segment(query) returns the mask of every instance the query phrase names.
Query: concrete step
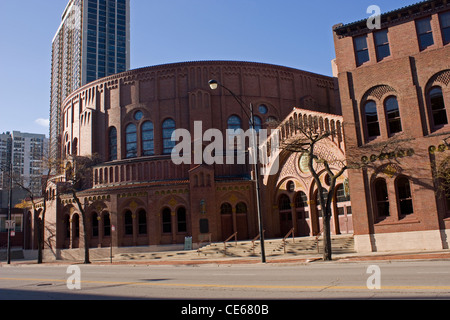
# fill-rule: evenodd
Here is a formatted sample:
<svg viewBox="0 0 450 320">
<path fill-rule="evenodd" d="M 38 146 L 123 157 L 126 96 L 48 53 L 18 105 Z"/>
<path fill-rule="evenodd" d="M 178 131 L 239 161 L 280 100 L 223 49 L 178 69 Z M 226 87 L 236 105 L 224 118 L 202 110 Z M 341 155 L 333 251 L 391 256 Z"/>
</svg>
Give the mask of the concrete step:
<svg viewBox="0 0 450 320">
<path fill-rule="evenodd" d="M 24 254 L 23 250 L 13 249 L 12 248 L 10 258 L 16 260 L 24 259 Z M 0 261 L 6 261 L 7 259 L 7 250 L 0 250 Z"/>
<path fill-rule="evenodd" d="M 318 240 L 313 237 L 308 238 L 296 238 L 293 242 L 292 238 L 287 240 L 285 249 L 282 239 L 270 239 L 265 241 L 265 248 L 266 256 L 297 255 L 314 254 L 318 253 L 323 247 L 323 239 Z M 213 243 L 198 250 L 198 255 L 204 257 L 224 256 L 231 257 L 246 257 L 259 256 L 261 252 L 260 243 L 259 241 L 253 245 L 251 241 L 228 242 L 225 250 L 223 243 Z M 332 250 L 336 253 L 354 253 L 354 243 L 353 236 L 332 236 Z"/>
<path fill-rule="evenodd" d="M 148 260 L 171 259 L 195 260 L 196 259 L 210 259 L 228 257 L 256 257 L 260 256 L 261 252 L 260 242 L 258 241 L 253 244 L 251 241 L 228 242 L 225 247 L 223 242 L 214 243 L 204 246 L 197 250 L 183 251 L 150 252 L 146 253 L 121 253 L 114 256 L 114 260 Z M 286 241 L 286 247 L 284 247 L 282 239 L 265 239 L 265 251 L 267 257 L 308 255 L 321 253 L 323 246 L 323 239 L 319 237 L 318 241 L 315 237 L 307 237 L 305 238 L 297 238 L 294 240 L 291 238 Z M 332 249 L 334 253 L 354 253 L 354 242 L 352 235 L 332 236 Z"/>
</svg>

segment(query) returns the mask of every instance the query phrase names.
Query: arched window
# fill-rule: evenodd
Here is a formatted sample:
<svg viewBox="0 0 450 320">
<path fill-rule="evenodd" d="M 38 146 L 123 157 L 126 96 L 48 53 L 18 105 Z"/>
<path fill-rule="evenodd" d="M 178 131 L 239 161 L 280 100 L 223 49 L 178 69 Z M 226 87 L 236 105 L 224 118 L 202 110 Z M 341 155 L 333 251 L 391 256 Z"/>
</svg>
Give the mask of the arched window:
<svg viewBox="0 0 450 320">
<path fill-rule="evenodd" d="M 247 214 L 247 205 L 245 203 L 241 202 L 236 205 L 236 213 L 239 214 Z"/>
<path fill-rule="evenodd" d="M 66 215 L 64 219 L 65 236 L 66 239 L 70 239 L 70 216 L 68 215 Z"/>
<path fill-rule="evenodd" d="M 335 195 L 336 193 L 336 206 L 337 204 L 338 215 L 344 215 L 345 213 L 345 207 L 347 210 L 347 214 L 351 214 L 351 210 L 350 195 L 346 194 L 344 188 L 345 187 L 341 184 L 336 187 Z"/>
<path fill-rule="evenodd" d="M 168 208 L 164 208 L 162 214 L 162 232 L 165 233 L 171 233 L 172 231 L 171 212 L 172 211 Z"/>
<path fill-rule="evenodd" d="M 271 128 L 273 128 L 277 126 L 278 125 L 278 121 L 276 117 L 272 116 L 269 116 L 266 121 L 266 125 Z M 301 121 L 299 118 L 299 122 Z"/>
<path fill-rule="evenodd" d="M 400 213 L 402 215 L 408 215 L 413 213 L 413 204 L 409 180 L 405 177 L 399 177 L 396 182 Z"/>
<path fill-rule="evenodd" d="M 266 105 L 262 104 L 260 105 L 259 105 L 258 109 L 259 113 L 263 114 L 263 115 L 267 114 L 268 111 L 268 107 Z"/>
<path fill-rule="evenodd" d="M 295 199 L 295 207 L 298 209 L 303 208 L 307 208 L 308 206 L 307 201 L 307 197 L 305 193 L 301 191 L 300 191 L 296 194 Z"/>
<path fill-rule="evenodd" d="M 377 213 L 380 218 L 389 216 L 390 215 L 389 206 L 389 201 L 387 188 L 386 181 L 383 179 L 378 179 L 375 183 L 374 185 L 375 189 L 375 195 L 377 207 Z"/>
<path fill-rule="evenodd" d="M 137 132 L 136 125 L 134 124 L 129 124 L 126 128 L 126 158 L 132 158 L 137 157 Z"/>
<path fill-rule="evenodd" d="M 147 234 L 147 215 L 145 210 L 140 210 L 138 214 L 138 232 L 140 235 L 144 235 Z"/>
<path fill-rule="evenodd" d="M 307 197 L 305 193 L 301 191 L 300 191 L 296 194 L 295 199 L 295 207 L 298 214 L 299 219 L 302 218 L 309 218 L 309 214 L 308 203 Z"/>
<path fill-rule="evenodd" d="M 402 128 L 400 115 L 398 102 L 396 97 L 392 96 L 386 99 L 385 101 L 386 119 L 387 117 L 388 131 L 389 135 L 391 135 L 402 131 Z"/>
<path fill-rule="evenodd" d="M 240 117 L 234 115 L 230 117 L 229 118 L 227 124 L 228 125 L 228 129 L 233 130 L 241 129 L 242 128 L 241 121 Z"/>
<path fill-rule="evenodd" d="M 259 132 L 262 128 L 262 121 L 260 117 L 258 116 L 254 116 L 254 128 L 256 132 Z M 251 125 L 251 121 L 249 121 L 250 126 Z"/>
<path fill-rule="evenodd" d="M 124 217 L 124 223 L 125 231 L 125 235 L 133 235 L 133 219 L 131 211 L 126 211 Z"/>
<path fill-rule="evenodd" d="M 322 188 L 322 191 L 325 204 L 326 203 L 328 199 L 328 190 L 327 190 L 324 188 Z M 319 205 L 320 205 L 320 196 L 318 190 L 316 192 L 316 204 Z"/>
<path fill-rule="evenodd" d="M 177 209 L 177 229 L 179 233 L 183 233 L 187 232 L 187 228 L 186 209 L 183 207 L 181 207 Z"/>
<path fill-rule="evenodd" d="M 145 156 L 150 156 L 154 155 L 154 127 L 152 122 L 148 121 L 147 121 L 142 124 L 141 132 L 142 148 L 142 155 Z"/>
<path fill-rule="evenodd" d="M 111 127 L 109 131 L 109 135 L 108 139 L 109 143 L 109 158 L 108 156 L 109 161 L 112 161 L 117 160 L 117 131 L 115 127 Z"/>
<path fill-rule="evenodd" d="M 136 121 L 140 121 L 144 116 L 143 112 L 142 111 L 138 111 L 134 114 L 134 118 Z"/>
<path fill-rule="evenodd" d="M 278 200 L 278 204 L 280 228 L 280 235 L 283 236 L 287 234 L 293 227 L 293 217 L 291 207 L 291 203 L 290 199 L 286 194 L 282 194 L 279 198 Z"/>
<path fill-rule="evenodd" d="M 222 215 L 227 214 L 232 214 L 232 208 L 231 204 L 227 203 L 223 203 L 221 206 L 221 213 Z"/>
<path fill-rule="evenodd" d="M 163 122 L 163 127 L 162 125 L 163 131 L 163 154 L 171 154 L 172 150 L 175 146 L 175 141 L 172 141 L 172 135 L 176 128 L 176 125 L 174 120 L 172 119 L 168 119 Z"/>
<path fill-rule="evenodd" d="M 98 214 L 94 212 L 92 215 L 92 236 L 94 237 L 98 237 L 99 235 L 99 225 Z"/>
<path fill-rule="evenodd" d="M 103 215 L 103 222 L 104 236 L 111 236 L 111 225 L 110 214 L 108 212 L 104 212 Z"/>
<path fill-rule="evenodd" d="M 380 136 L 380 131 L 376 103 L 373 101 L 367 101 L 365 105 L 365 118 L 366 122 L 367 132 L 369 138 L 372 138 Z"/>
<path fill-rule="evenodd" d="M 320 199 L 319 190 L 316 190 L 316 204 L 318 215 L 318 216 L 322 216 L 322 211 L 323 211 L 320 203 Z M 323 198 L 325 206 L 326 204 L 327 203 L 329 194 L 328 195 L 328 190 L 327 190 L 324 188 L 322 188 Z"/>
<path fill-rule="evenodd" d="M 73 156 L 77 156 L 78 154 L 78 139 L 76 138 L 74 138 L 72 145 L 72 154 Z"/>
<path fill-rule="evenodd" d="M 237 130 L 242 129 L 242 124 L 241 120 L 238 116 L 234 115 L 230 117 L 229 116 L 227 123 L 227 133 L 228 145 L 232 147 L 237 148 L 243 143 L 246 143 L 242 141 L 240 141 L 239 135 L 237 132 L 233 132 L 233 130 Z"/>
<path fill-rule="evenodd" d="M 336 199 L 337 203 L 343 202 L 347 202 L 350 201 L 350 196 L 345 194 L 344 188 L 342 184 L 336 187 Z"/>
<path fill-rule="evenodd" d="M 448 124 L 447 114 L 442 91 L 441 87 L 433 87 L 429 92 L 429 98 L 432 115 L 432 119 L 434 127 L 436 127 Z"/>
<path fill-rule="evenodd" d="M 72 222 L 73 226 L 72 227 L 74 238 L 79 238 L 80 234 L 80 229 L 79 216 L 78 214 L 74 214 L 72 218 Z"/>
<path fill-rule="evenodd" d="M 289 192 L 294 192 L 295 190 L 295 182 L 293 181 L 288 181 L 286 185 L 286 190 Z"/>
<path fill-rule="evenodd" d="M 279 199 L 278 206 L 280 211 L 285 210 L 291 210 L 291 205 L 289 197 L 287 195 L 283 194 L 284 195 L 281 195 Z"/>
</svg>

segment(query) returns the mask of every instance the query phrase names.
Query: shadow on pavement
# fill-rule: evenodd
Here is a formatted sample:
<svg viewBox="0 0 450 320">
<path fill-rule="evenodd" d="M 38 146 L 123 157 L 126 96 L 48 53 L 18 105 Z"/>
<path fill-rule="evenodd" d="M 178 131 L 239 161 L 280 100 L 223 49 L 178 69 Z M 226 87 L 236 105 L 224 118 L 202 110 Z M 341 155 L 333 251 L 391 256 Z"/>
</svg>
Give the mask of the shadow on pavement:
<svg viewBox="0 0 450 320">
<path fill-rule="evenodd" d="M 133 298 L 122 296 L 95 295 L 91 294 L 79 293 L 74 292 L 72 293 L 52 292 L 15 289 L 0 289 L 0 300 L 4 301 L 19 300 L 59 300 L 63 301 L 78 300 L 140 300 L 149 300 L 147 299 L 141 299 L 134 297 Z"/>
</svg>

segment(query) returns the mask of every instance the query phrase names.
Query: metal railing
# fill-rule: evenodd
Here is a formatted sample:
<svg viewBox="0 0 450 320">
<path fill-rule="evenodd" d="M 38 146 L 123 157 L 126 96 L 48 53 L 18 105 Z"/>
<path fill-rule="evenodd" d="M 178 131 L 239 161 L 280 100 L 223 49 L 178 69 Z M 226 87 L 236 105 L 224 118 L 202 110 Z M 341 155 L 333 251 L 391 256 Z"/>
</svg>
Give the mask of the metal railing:
<svg viewBox="0 0 450 320">
<path fill-rule="evenodd" d="M 253 253 L 254 255 L 254 250 L 256 246 L 256 242 L 259 238 L 260 240 L 261 234 L 259 233 L 252 241 L 252 245 L 251 250 Z M 263 230 L 263 234 L 265 234 L 265 230 Z"/>
<path fill-rule="evenodd" d="M 295 230 L 293 227 L 286 235 L 283 239 L 282 241 L 282 245 L 284 250 L 284 254 L 286 254 L 286 248 L 287 238 L 291 236 L 292 234 L 293 243 L 295 243 Z"/>
<path fill-rule="evenodd" d="M 210 246 L 212 242 L 212 235 L 211 233 L 204 235 L 207 236 L 203 239 L 200 239 L 200 236 L 199 239 L 197 252 L 199 256 L 202 248 L 202 244 L 204 243 L 208 243 Z"/>
<path fill-rule="evenodd" d="M 224 244 L 224 250 L 226 253 L 227 242 L 229 242 L 232 238 L 236 239 L 234 240 L 237 246 L 237 236 L 238 232 L 236 232 L 229 237 L 223 242 Z"/>
<path fill-rule="evenodd" d="M 319 239 L 322 235 L 323 231 L 323 228 L 322 228 L 319 233 L 315 236 L 315 241 L 317 249 L 317 253 L 320 253 Z"/>
</svg>

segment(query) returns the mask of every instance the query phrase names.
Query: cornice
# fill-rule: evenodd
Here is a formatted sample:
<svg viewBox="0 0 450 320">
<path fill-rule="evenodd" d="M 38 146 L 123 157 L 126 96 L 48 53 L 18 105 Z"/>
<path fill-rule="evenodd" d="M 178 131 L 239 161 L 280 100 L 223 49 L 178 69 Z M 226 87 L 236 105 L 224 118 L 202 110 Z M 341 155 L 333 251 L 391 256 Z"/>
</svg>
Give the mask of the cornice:
<svg viewBox="0 0 450 320">
<path fill-rule="evenodd" d="M 79 94 L 94 87 L 102 93 L 105 88 L 109 90 L 118 88 L 119 84 L 134 84 L 134 82 L 140 80 L 144 81 L 158 77 L 172 77 L 176 73 L 185 76 L 188 68 L 193 67 L 227 67 L 240 69 L 238 73 L 246 74 L 250 71 L 241 68 L 248 68 L 261 73 L 262 77 L 266 75 L 273 76 L 277 73 L 280 78 L 291 80 L 297 75 L 315 78 L 322 81 L 332 81 L 332 77 L 288 67 L 257 62 L 235 61 L 219 61 L 193 61 L 173 63 L 150 66 L 131 70 L 120 73 L 96 80 L 76 90 L 66 97 L 63 103 L 64 107 L 74 99 L 77 99 Z"/>
<path fill-rule="evenodd" d="M 425 0 L 409 6 L 404 7 L 382 14 L 381 15 L 381 29 L 387 28 L 396 25 L 410 21 L 446 10 L 450 8 L 450 4 L 449 0 Z M 358 21 L 346 24 L 338 24 L 333 27 L 334 32 L 338 38 L 343 38 L 372 32 L 374 30 L 369 30 L 367 27 L 367 19 L 363 19 Z"/>
</svg>

